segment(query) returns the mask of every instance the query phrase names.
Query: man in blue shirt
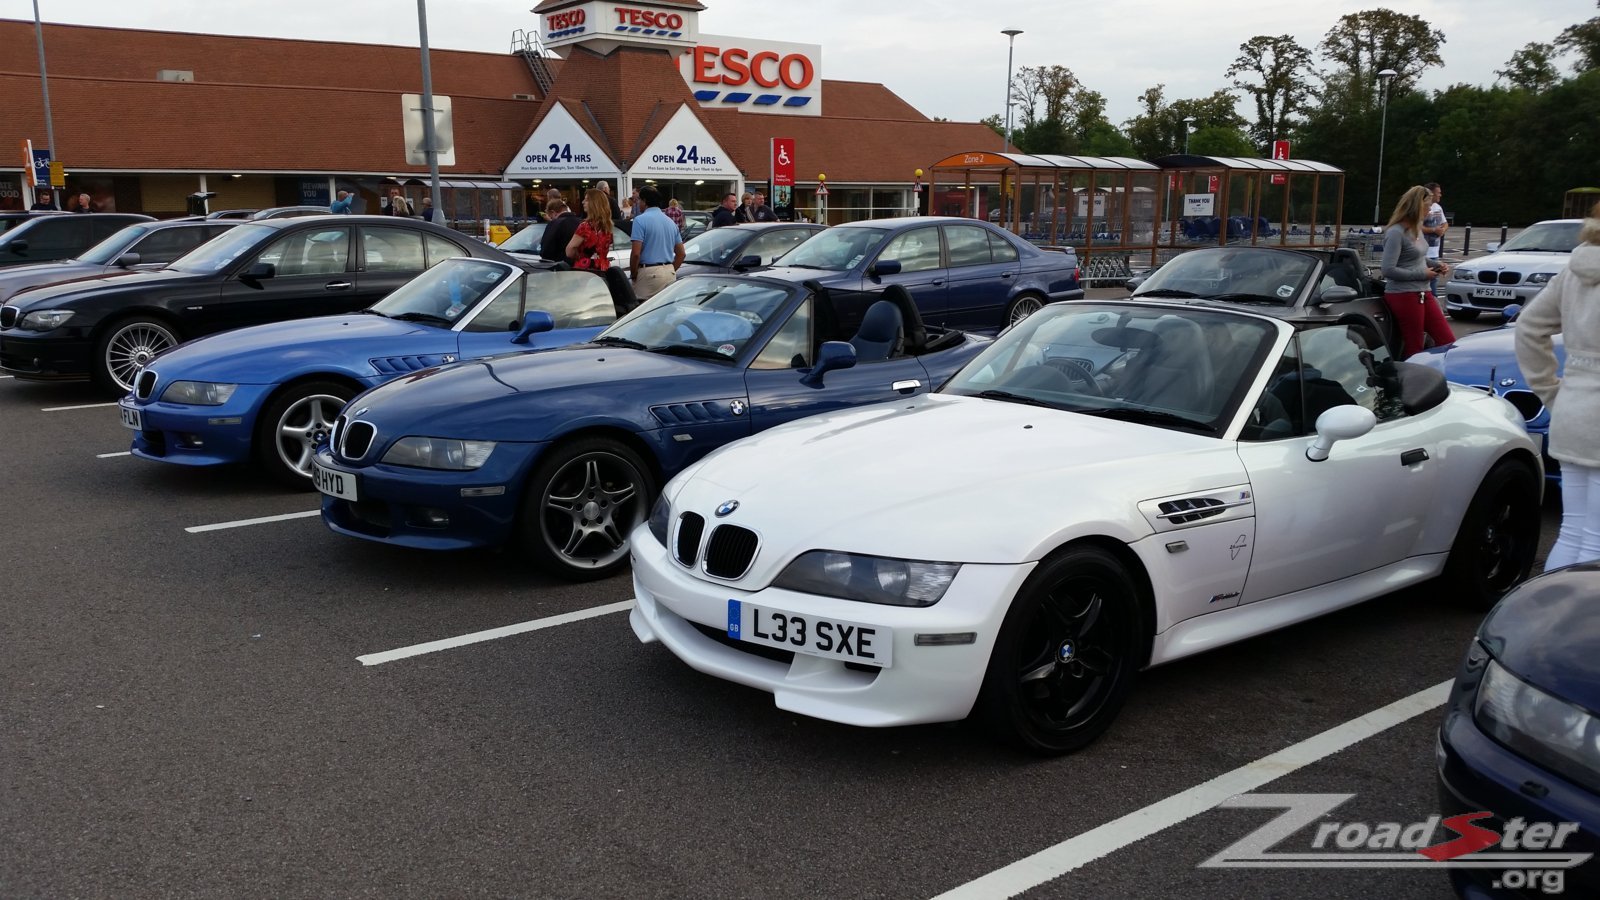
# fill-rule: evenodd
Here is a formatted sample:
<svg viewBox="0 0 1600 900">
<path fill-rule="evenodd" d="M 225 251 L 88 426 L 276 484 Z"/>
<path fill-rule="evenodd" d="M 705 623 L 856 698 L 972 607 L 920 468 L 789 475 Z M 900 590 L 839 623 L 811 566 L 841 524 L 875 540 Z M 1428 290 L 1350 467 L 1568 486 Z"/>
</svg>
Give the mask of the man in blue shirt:
<svg viewBox="0 0 1600 900">
<path fill-rule="evenodd" d="M 353 204 L 355 200 L 355 193 L 341 190 L 337 194 L 337 198 L 334 202 L 330 204 L 330 213 L 337 214 L 349 214 L 353 212 Z"/>
<path fill-rule="evenodd" d="M 664 201 L 659 191 L 653 187 L 645 187 L 639 191 L 646 210 L 632 220 L 630 269 L 636 297 L 641 300 L 648 299 L 675 281 L 677 269 L 682 265 L 685 253 L 680 231 L 662 211 Z"/>
</svg>

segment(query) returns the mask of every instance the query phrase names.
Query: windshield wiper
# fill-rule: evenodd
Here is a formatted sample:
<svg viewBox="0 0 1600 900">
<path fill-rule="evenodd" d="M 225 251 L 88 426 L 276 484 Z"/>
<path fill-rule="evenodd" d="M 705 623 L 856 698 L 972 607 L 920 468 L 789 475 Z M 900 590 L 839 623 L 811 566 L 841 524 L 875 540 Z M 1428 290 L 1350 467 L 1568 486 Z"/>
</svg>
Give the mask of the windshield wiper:
<svg viewBox="0 0 1600 900">
<path fill-rule="evenodd" d="M 369 314 L 387 318 L 388 316 L 384 313 L 374 308 L 367 308 L 359 311 L 359 314 Z"/>
<path fill-rule="evenodd" d="M 682 344 L 671 344 L 646 348 L 651 352 L 674 356 L 712 359 L 722 361 L 728 361 L 730 357 L 713 349 Z"/>
<path fill-rule="evenodd" d="M 1184 416 L 1157 410 L 1135 407 L 1110 407 L 1106 408 L 1073 408 L 1073 412 L 1130 422 L 1159 425 L 1170 425 L 1197 430 L 1211 434 L 1217 433 L 1218 429 L 1211 424 Z"/>
<path fill-rule="evenodd" d="M 724 264 L 712 260 L 694 259 L 685 259 L 683 264 L 695 264 L 713 266 L 720 266 Z"/>
<path fill-rule="evenodd" d="M 1200 295 L 1186 290 L 1165 288 L 1151 290 L 1136 294 L 1137 297 L 1165 297 L 1199 299 Z"/>
<path fill-rule="evenodd" d="M 1264 303 L 1272 305 L 1286 305 L 1285 300 L 1288 298 L 1279 298 L 1274 296 L 1247 292 L 1233 292 L 1220 294 L 1207 298 L 1216 301 L 1254 303 Z"/>
<path fill-rule="evenodd" d="M 1571 253 L 1571 249 L 1564 250 L 1556 248 L 1528 247 L 1506 248 L 1502 247 L 1500 252 L 1562 252 Z"/>
<path fill-rule="evenodd" d="M 647 350 L 651 349 L 647 345 L 630 339 L 614 336 L 609 336 L 603 335 L 593 339 L 590 343 L 622 347 L 630 349 L 643 350 Z"/>
<path fill-rule="evenodd" d="M 779 263 L 787 268 L 795 268 L 832 271 L 833 270 L 826 267 L 808 264 L 792 263 Z"/>
<path fill-rule="evenodd" d="M 1000 390 L 991 389 L 982 391 L 974 395 L 980 398 L 1012 402 L 1054 409 L 1059 408 L 1052 404 L 1036 398 Z"/>
<path fill-rule="evenodd" d="M 447 326 L 454 324 L 453 321 L 444 317 L 423 312 L 414 312 L 416 311 L 397 314 L 388 317 L 398 321 L 415 321 L 434 322 L 441 323 Z"/>
</svg>

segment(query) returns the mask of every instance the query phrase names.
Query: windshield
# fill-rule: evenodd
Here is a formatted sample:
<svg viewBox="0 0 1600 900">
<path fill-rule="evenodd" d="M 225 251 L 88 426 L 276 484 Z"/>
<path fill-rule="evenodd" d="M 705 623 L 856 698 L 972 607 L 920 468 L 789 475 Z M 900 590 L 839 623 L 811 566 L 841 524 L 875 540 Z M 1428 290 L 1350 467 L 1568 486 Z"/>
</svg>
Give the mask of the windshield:
<svg viewBox="0 0 1600 900">
<path fill-rule="evenodd" d="M 786 266 L 841 271 L 853 269 L 876 251 L 890 232 L 886 229 L 869 227 L 838 227 L 819 232 L 796 247 L 783 257 L 782 263 Z"/>
<path fill-rule="evenodd" d="M 151 230 L 149 225 L 133 225 L 116 232 L 78 256 L 79 261 L 96 265 L 109 265 L 124 253 L 128 247 Z"/>
<path fill-rule="evenodd" d="M 194 274 L 216 274 L 221 272 L 261 241 L 278 233 L 279 229 L 265 225 L 248 224 L 233 228 L 192 250 L 169 265 L 169 269 Z"/>
<path fill-rule="evenodd" d="M 501 251 L 530 253 L 537 255 L 540 251 L 540 243 L 547 223 L 533 223 L 528 225 L 508 238 L 498 246 Z"/>
<path fill-rule="evenodd" d="M 767 322 L 782 312 L 794 289 L 784 285 L 733 277 L 691 277 L 673 283 L 605 331 L 596 341 L 637 345 L 639 349 L 660 350 L 688 349 L 712 358 L 736 358 Z"/>
<path fill-rule="evenodd" d="M 1135 304 L 1095 305 L 1080 303 L 1048 305 L 1001 336 L 940 389 L 945 393 L 1044 406 L 1074 412 L 1138 421 L 1157 426 L 1214 434 L 1226 427 L 1276 336 L 1274 324 L 1260 319 L 1218 311 L 1165 308 Z"/>
<path fill-rule="evenodd" d="M 734 258 L 734 254 L 742 247 L 751 236 L 751 232 L 735 228 L 724 228 L 704 232 L 694 237 L 685 243 L 685 262 L 718 266 L 730 265 Z"/>
<path fill-rule="evenodd" d="M 1303 283 L 1315 266 L 1315 259 L 1298 253 L 1252 248 L 1218 248 L 1197 250 L 1182 253 L 1156 270 L 1135 291 L 1133 296 L 1218 298 L 1247 301 L 1254 300 L 1288 306 L 1293 305 Z"/>
<path fill-rule="evenodd" d="M 1581 222 L 1540 222 L 1529 227 L 1501 246 L 1500 252 L 1510 252 L 1521 251 L 1525 252 L 1546 251 L 1571 253 L 1578 244 Z"/>
<path fill-rule="evenodd" d="M 514 268 L 500 263 L 462 258 L 454 258 L 442 262 L 403 285 L 369 308 L 370 312 L 393 318 L 406 318 L 436 321 L 447 326 L 455 322 L 491 294 L 497 286 L 513 276 Z"/>
</svg>

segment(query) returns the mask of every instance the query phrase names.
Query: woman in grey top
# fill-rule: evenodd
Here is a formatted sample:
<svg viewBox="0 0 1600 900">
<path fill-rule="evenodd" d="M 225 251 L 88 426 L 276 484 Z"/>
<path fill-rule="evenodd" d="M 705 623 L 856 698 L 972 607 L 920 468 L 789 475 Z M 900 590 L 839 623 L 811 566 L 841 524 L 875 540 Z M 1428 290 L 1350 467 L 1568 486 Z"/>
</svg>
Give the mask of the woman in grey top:
<svg viewBox="0 0 1600 900">
<path fill-rule="evenodd" d="M 1436 347 L 1452 343 L 1455 337 L 1441 309 L 1428 288 L 1431 279 L 1448 275 L 1449 267 L 1441 262 L 1427 260 L 1427 246 L 1422 237 L 1421 228 L 1431 200 L 1431 194 L 1425 187 L 1415 186 L 1406 191 L 1395 208 L 1384 236 L 1382 274 L 1386 281 L 1384 299 L 1402 339 L 1402 359 L 1422 351 L 1425 337 L 1431 337 Z"/>
</svg>

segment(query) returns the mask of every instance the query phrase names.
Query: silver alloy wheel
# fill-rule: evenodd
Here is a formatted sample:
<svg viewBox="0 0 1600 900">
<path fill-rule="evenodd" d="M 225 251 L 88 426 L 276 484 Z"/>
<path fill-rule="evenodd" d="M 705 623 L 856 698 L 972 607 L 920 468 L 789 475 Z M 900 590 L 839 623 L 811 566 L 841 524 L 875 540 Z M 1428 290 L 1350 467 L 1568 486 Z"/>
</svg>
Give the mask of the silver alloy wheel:
<svg viewBox="0 0 1600 900">
<path fill-rule="evenodd" d="M 122 326 L 113 333 L 106 345 L 105 360 L 106 372 L 114 383 L 124 391 L 131 391 L 138 372 L 159 353 L 176 345 L 178 341 L 173 333 L 157 323 L 146 321 L 135 321 Z"/>
<path fill-rule="evenodd" d="M 317 446 L 328 439 L 339 411 L 347 403 L 345 398 L 327 394 L 312 394 L 297 400 L 285 409 L 274 429 L 277 459 L 288 469 L 307 478 L 311 477 L 312 461 Z"/>
<path fill-rule="evenodd" d="M 1008 321 L 1008 325 L 1014 325 L 1022 321 L 1042 308 L 1043 304 L 1037 297 L 1025 296 L 1016 300 L 1012 308 Z"/>
<path fill-rule="evenodd" d="M 551 480 L 543 499 L 544 523 L 541 529 L 546 546 L 567 565 L 577 569 L 602 569 L 615 563 L 629 552 L 627 534 L 637 524 L 643 476 L 629 461 L 610 453 L 598 452 L 581 455 L 562 466 Z"/>
</svg>

